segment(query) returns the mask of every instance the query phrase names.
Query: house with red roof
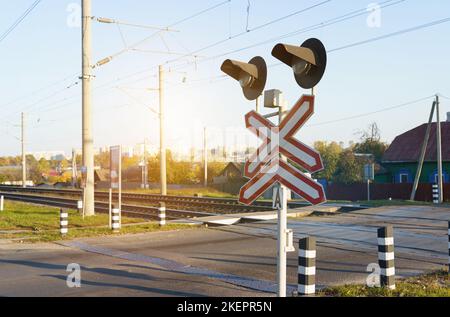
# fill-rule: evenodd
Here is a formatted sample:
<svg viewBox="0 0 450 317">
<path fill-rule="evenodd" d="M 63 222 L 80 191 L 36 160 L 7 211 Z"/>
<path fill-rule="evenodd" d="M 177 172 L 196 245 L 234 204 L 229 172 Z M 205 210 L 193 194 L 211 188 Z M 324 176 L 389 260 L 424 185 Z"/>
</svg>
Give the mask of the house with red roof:
<svg viewBox="0 0 450 317">
<path fill-rule="evenodd" d="M 413 183 L 418 166 L 419 159 L 427 128 L 427 124 L 423 124 L 396 137 L 385 153 L 381 162 L 383 169 L 376 177 L 376 182 L 387 183 Z M 432 123 L 423 166 L 419 181 L 421 183 L 436 183 L 437 179 L 437 127 L 437 123 Z M 450 183 L 450 112 L 447 115 L 447 121 L 441 123 L 441 141 L 442 147 L 443 177 L 444 183 Z"/>
</svg>

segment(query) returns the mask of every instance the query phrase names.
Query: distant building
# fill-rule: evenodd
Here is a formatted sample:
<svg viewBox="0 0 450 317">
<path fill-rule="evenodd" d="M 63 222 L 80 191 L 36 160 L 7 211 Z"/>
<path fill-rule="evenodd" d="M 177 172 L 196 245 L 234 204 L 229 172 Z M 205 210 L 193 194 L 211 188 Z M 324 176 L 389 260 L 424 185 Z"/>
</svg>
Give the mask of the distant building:
<svg viewBox="0 0 450 317">
<path fill-rule="evenodd" d="M 213 178 L 213 184 L 222 184 L 232 182 L 241 181 L 245 180 L 244 175 L 244 170 L 245 164 L 241 163 L 230 162 L 227 165 L 218 176 Z"/>
<path fill-rule="evenodd" d="M 39 152 L 35 152 L 27 153 L 27 154 L 31 155 L 38 161 L 43 158 L 46 160 L 52 160 L 61 161 L 65 159 L 67 159 L 66 155 L 64 151 L 37 151 Z"/>
<path fill-rule="evenodd" d="M 427 128 L 427 124 L 423 124 L 396 137 L 383 156 L 382 161 L 383 171 L 376 175 L 376 181 L 384 183 L 413 183 L 418 166 L 422 146 Z M 436 183 L 437 179 L 437 156 L 436 123 L 432 123 L 431 129 L 422 170 L 419 181 L 421 183 Z M 450 113 L 446 122 L 441 122 L 442 158 L 443 164 L 443 179 L 445 183 L 450 183 Z"/>
</svg>

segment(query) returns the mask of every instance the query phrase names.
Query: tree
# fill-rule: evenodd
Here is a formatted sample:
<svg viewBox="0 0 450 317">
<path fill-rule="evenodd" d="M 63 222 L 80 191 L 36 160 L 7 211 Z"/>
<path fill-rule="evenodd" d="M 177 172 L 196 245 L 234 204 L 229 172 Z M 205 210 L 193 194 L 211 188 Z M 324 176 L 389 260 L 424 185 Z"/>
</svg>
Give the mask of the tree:
<svg viewBox="0 0 450 317">
<path fill-rule="evenodd" d="M 367 130 L 360 132 L 360 138 L 361 142 L 355 144 L 353 148 L 354 153 L 365 154 L 372 154 L 376 162 L 380 162 L 384 154 L 388 147 L 388 145 L 381 141 L 380 130 L 375 122 L 368 126 Z"/>
<path fill-rule="evenodd" d="M 348 184 L 362 181 L 362 173 L 363 167 L 362 163 L 358 161 L 353 152 L 352 149 L 346 149 L 341 153 L 337 164 L 335 173 L 333 179 L 335 182 Z"/>
<path fill-rule="evenodd" d="M 380 141 L 381 137 L 380 129 L 378 127 L 376 122 L 374 122 L 370 124 L 367 129 L 359 132 L 357 133 L 360 134 L 360 139 L 363 141 L 369 141 L 371 142 L 376 141 Z"/>
<path fill-rule="evenodd" d="M 324 178 L 327 180 L 332 180 L 334 174 L 335 174 L 338 163 L 343 149 L 341 145 L 335 142 L 328 143 L 323 141 L 318 141 L 314 143 L 314 147 L 321 155 L 323 162 L 324 166 L 324 170 L 317 173 L 317 178 Z"/>
<path fill-rule="evenodd" d="M 106 151 L 95 155 L 94 160 L 95 164 L 99 166 L 103 169 L 109 169 L 110 161 L 110 152 L 108 151 Z"/>
</svg>

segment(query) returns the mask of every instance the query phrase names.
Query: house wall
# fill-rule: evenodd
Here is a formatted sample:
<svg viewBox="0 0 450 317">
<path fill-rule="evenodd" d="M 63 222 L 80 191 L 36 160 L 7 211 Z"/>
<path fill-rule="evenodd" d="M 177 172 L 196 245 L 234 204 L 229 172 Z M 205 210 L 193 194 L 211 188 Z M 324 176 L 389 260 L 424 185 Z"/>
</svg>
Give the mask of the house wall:
<svg viewBox="0 0 450 317">
<path fill-rule="evenodd" d="M 400 183 L 400 175 L 404 174 L 408 175 L 408 183 L 413 183 L 414 179 L 417 169 L 417 163 L 384 163 L 383 166 L 388 172 L 386 174 L 378 175 L 376 177 L 376 182 L 383 183 L 393 183 L 397 184 Z M 421 183 L 434 183 L 435 176 L 437 173 L 437 167 L 435 162 L 425 162 L 422 169 L 421 175 L 419 181 Z M 443 178 L 445 183 L 450 183 L 450 162 L 443 162 Z"/>
</svg>

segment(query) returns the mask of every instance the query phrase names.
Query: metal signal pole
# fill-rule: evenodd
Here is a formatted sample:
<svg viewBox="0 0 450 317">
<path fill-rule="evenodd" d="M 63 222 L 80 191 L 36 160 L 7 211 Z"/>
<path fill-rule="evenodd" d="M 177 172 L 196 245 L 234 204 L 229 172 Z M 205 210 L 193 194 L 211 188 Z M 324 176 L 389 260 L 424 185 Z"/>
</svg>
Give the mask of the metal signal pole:
<svg viewBox="0 0 450 317">
<path fill-rule="evenodd" d="M 91 0 L 82 0 L 82 146 L 83 166 L 86 167 L 86 186 L 84 190 L 84 203 L 83 205 L 86 216 L 91 216 L 95 215 L 94 198 L 94 164 L 93 141 L 92 125 L 91 92 L 91 81 L 92 77 L 91 72 L 91 21 L 92 17 L 91 12 Z"/>
<path fill-rule="evenodd" d="M 26 186 L 27 171 L 26 170 L 26 163 L 25 144 L 25 115 L 22 111 L 21 118 L 21 137 L 22 165 L 22 187 L 25 188 Z"/>
<path fill-rule="evenodd" d="M 259 107 L 260 109 L 259 104 L 259 98 L 260 97 L 256 98 L 255 103 L 255 110 L 258 114 L 259 112 Z"/>
<path fill-rule="evenodd" d="M 278 254 L 277 269 L 278 277 L 277 275 L 278 289 L 278 297 L 286 297 L 286 276 L 287 254 L 286 246 L 287 246 L 287 207 L 288 196 L 287 198 L 289 192 L 286 186 L 279 184 L 280 188 L 282 192 L 282 205 L 278 212 Z M 280 100 L 279 115 L 279 123 L 280 125 L 284 117 L 285 109 L 285 105 L 283 100 Z M 287 161 L 285 156 L 281 155 L 280 160 Z"/>
<path fill-rule="evenodd" d="M 439 97 L 440 96 L 436 95 L 436 110 L 437 122 L 436 126 L 437 132 L 436 130 L 437 140 L 437 149 L 438 179 L 439 203 L 443 203 L 443 182 L 442 157 L 442 153 L 441 132 L 440 114 L 439 109 Z"/>
<path fill-rule="evenodd" d="M 161 191 L 161 195 L 167 195 L 166 164 L 166 157 L 165 136 L 164 131 L 165 127 L 164 118 L 164 73 L 163 66 L 159 64 L 159 107 L 160 129 L 160 173 Z"/>
</svg>

